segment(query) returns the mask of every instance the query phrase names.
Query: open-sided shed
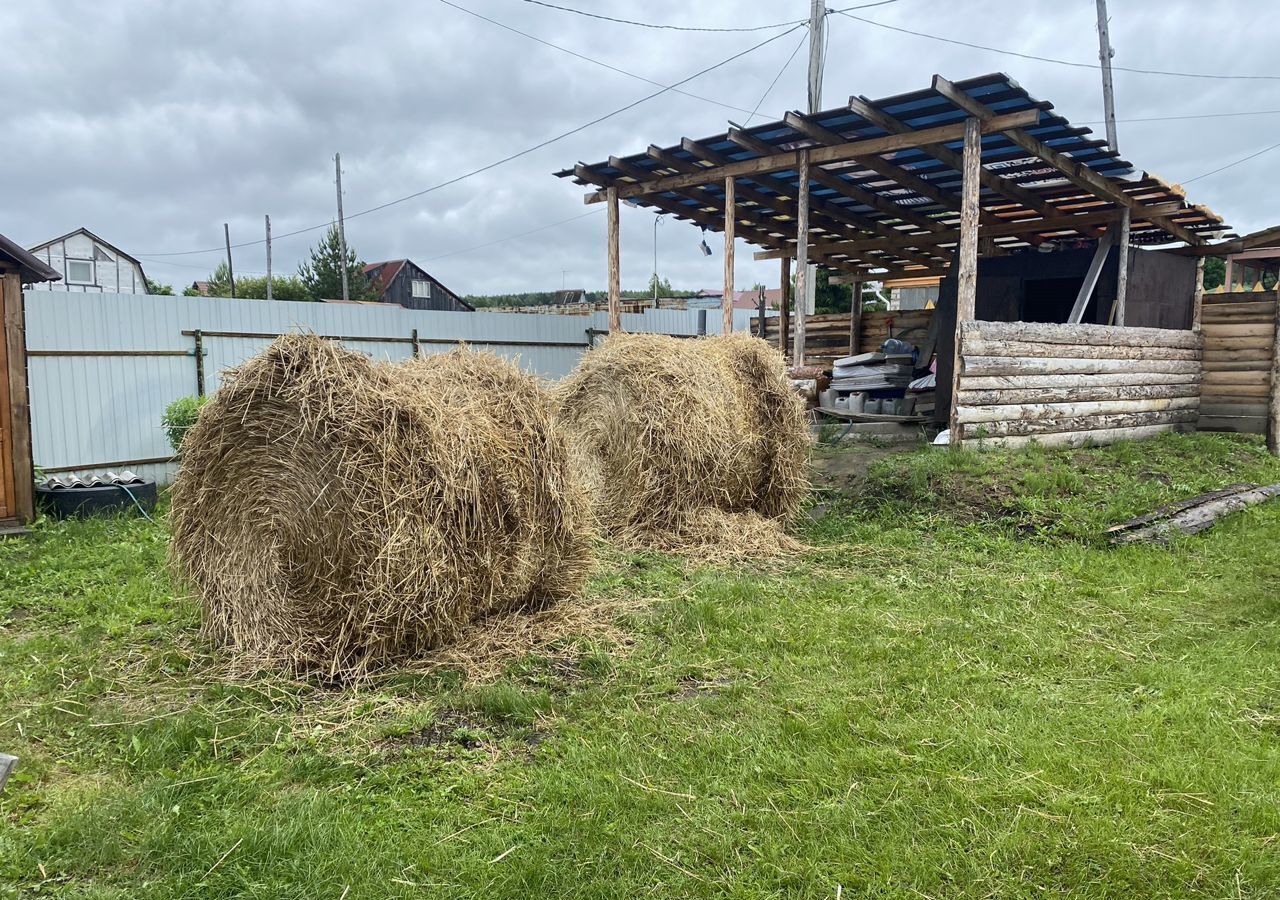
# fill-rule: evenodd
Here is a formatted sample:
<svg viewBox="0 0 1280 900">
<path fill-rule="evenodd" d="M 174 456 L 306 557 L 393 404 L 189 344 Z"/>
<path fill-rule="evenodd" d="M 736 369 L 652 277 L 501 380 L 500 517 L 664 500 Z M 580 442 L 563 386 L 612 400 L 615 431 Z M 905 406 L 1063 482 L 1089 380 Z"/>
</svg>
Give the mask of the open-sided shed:
<svg viewBox="0 0 1280 900">
<path fill-rule="evenodd" d="M 974 438 L 1074 444 L 1194 426 L 1201 364 L 1197 267 L 1167 252 L 1170 247 L 1192 255 L 1210 254 L 1227 227 L 1213 211 L 1187 202 L 1181 190 L 1135 168 L 1085 128 L 1075 126 L 999 72 L 954 83 L 937 75 L 927 89 L 876 100 L 854 95 L 845 106 L 809 115 L 793 112 L 777 121 L 620 156 L 556 173 L 591 187 L 586 203 L 608 203 L 609 296 L 615 309 L 620 299 L 618 203 L 627 200 L 725 234 L 725 297 L 732 296 L 733 239 L 739 236 L 762 248 L 755 258 L 780 258 L 784 291 L 795 263 L 797 295 L 804 296 L 807 263 L 824 266 L 849 281 L 942 274 L 950 310 L 937 316 L 938 380 L 949 388 L 939 400 L 955 443 Z M 996 317 L 1009 324 L 1032 318 L 1047 326 L 1025 341 L 994 327 L 977 337 L 979 261 L 1019 283 Z M 804 304 L 795 304 L 794 326 L 781 325 L 783 340 L 791 333 L 794 361 L 805 362 Z M 1135 320 L 1157 328 L 1125 328 L 1129 295 L 1135 298 Z M 1050 296 L 1043 275 L 1054 267 L 1060 270 Z"/>
</svg>

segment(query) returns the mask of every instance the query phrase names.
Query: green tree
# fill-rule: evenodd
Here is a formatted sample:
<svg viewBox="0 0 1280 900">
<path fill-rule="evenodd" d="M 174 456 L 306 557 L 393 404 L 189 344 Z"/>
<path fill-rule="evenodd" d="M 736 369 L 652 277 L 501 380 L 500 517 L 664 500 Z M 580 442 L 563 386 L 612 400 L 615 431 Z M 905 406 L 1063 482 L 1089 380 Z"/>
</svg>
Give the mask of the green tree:
<svg viewBox="0 0 1280 900">
<path fill-rule="evenodd" d="M 852 289 L 850 285 L 830 284 L 830 271 L 820 268 L 817 272 L 815 283 L 815 314 L 824 314 L 847 313 L 851 312 Z"/>
<path fill-rule="evenodd" d="M 160 283 L 149 278 L 146 279 L 147 291 L 149 294 L 156 295 L 173 296 L 175 292 L 172 285 Z"/>
<path fill-rule="evenodd" d="M 646 293 L 647 296 L 669 297 L 673 296 L 673 289 L 669 280 L 660 278 L 655 272 L 650 277 Z"/>
<path fill-rule="evenodd" d="M 333 225 L 328 230 L 325 236 L 310 252 L 310 260 L 299 266 L 298 277 L 312 299 L 318 300 L 342 298 L 342 270 L 345 263 L 348 274 L 350 300 L 378 300 L 378 293 L 363 272 L 364 265 L 353 248 L 348 245 L 346 260 L 343 259 L 337 227 Z"/>
<path fill-rule="evenodd" d="M 272 299 L 287 301 L 310 301 L 316 299 L 298 276 L 272 276 Z M 245 299 L 266 299 L 266 276 L 242 276 L 235 279 L 235 297 Z M 231 297 L 230 273 L 225 262 L 220 264 L 208 278 L 209 296 L 220 297 Z M 193 289 L 188 289 L 188 295 L 200 296 L 198 292 Z"/>
<path fill-rule="evenodd" d="M 1213 290 L 1225 283 L 1225 260 L 1220 257 L 1206 257 L 1204 261 L 1204 289 Z"/>
</svg>

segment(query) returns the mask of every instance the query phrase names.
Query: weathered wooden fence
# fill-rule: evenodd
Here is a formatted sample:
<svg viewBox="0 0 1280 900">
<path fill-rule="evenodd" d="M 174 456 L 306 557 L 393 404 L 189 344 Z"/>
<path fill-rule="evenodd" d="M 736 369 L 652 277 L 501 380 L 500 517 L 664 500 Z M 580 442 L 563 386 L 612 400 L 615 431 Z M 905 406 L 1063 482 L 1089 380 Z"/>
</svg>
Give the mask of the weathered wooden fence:
<svg viewBox="0 0 1280 900">
<path fill-rule="evenodd" d="M 1147 328 L 971 321 L 962 324 L 959 391 L 952 415 L 952 428 L 959 428 L 962 441 L 987 441 L 1006 446 L 1019 446 L 1034 441 L 1049 446 L 1075 446 L 1149 437 L 1162 432 L 1193 430 L 1199 413 L 1203 338 L 1193 331 Z"/>
<path fill-rule="evenodd" d="M 900 337 L 921 347 L 925 342 L 933 311 L 921 309 L 862 313 L 859 324 L 857 341 L 851 341 L 853 323 L 849 314 L 828 314 L 811 316 L 806 319 L 806 361 L 811 364 L 829 366 L 834 360 L 849 354 L 874 351 L 889 337 Z M 780 320 L 777 316 L 767 319 L 765 338 L 777 347 L 779 338 Z M 786 345 L 788 352 L 791 346 L 795 319 L 792 315 Z M 753 333 L 759 334 L 758 318 L 753 320 Z"/>
<path fill-rule="evenodd" d="M 1277 306 L 1277 292 L 1237 291 L 1204 295 L 1201 320 L 1204 339 L 1204 377 L 1198 429 L 1257 433 L 1266 433 L 1275 349 Z"/>
</svg>

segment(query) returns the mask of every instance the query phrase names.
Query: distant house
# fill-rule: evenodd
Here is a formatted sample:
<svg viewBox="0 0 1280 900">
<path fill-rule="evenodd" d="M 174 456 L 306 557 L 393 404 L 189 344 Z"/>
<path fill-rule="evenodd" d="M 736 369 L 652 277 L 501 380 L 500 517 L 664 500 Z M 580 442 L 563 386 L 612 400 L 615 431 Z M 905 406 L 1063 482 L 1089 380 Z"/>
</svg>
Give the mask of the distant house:
<svg viewBox="0 0 1280 900">
<path fill-rule="evenodd" d="M 387 303 L 394 303 L 406 308 L 424 310 L 463 311 L 474 311 L 474 308 L 410 260 L 402 259 L 373 263 L 365 266 L 364 272 L 374 285 L 379 294 L 379 301 Z"/>
<path fill-rule="evenodd" d="M 45 282 L 33 285 L 32 290 L 137 294 L 149 294 L 145 274 L 138 260 L 84 228 L 79 229 L 27 249 L 61 276 L 61 282 Z"/>
</svg>

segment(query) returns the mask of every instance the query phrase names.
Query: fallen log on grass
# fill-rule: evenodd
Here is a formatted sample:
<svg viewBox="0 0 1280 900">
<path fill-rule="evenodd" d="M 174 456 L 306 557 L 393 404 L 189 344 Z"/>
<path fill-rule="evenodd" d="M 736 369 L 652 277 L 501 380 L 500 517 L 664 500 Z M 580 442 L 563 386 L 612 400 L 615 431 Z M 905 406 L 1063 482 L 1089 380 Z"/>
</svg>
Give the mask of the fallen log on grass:
<svg viewBox="0 0 1280 900">
<path fill-rule="evenodd" d="M 1194 534 L 1212 527 L 1220 517 L 1280 495 L 1280 483 L 1266 486 L 1250 484 L 1237 484 L 1168 505 L 1108 529 L 1113 544 L 1127 544 L 1147 541 L 1166 544 L 1174 533 Z"/>
</svg>

